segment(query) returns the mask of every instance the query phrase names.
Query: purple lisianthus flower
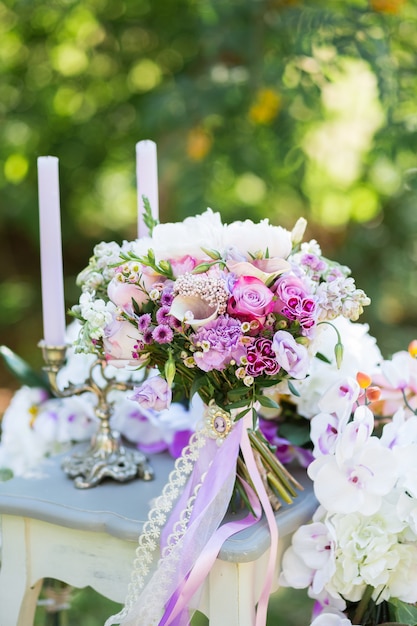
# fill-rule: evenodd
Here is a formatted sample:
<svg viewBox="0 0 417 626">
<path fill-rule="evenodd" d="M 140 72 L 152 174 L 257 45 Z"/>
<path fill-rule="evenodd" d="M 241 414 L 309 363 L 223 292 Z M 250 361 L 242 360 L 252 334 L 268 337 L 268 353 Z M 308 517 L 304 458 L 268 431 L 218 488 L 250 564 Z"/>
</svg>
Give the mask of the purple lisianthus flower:
<svg viewBox="0 0 417 626">
<path fill-rule="evenodd" d="M 272 342 L 269 338 L 259 337 L 254 340 L 252 344 L 247 347 L 247 359 L 248 363 L 246 367 L 246 373 L 251 376 L 268 375 L 276 375 L 280 369 L 280 365 L 276 359 L 276 355 L 272 347 Z"/>
<path fill-rule="evenodd" d="M 242 336 L 241 323 L 237 320 L 226 314 L 220 316 L 211 322 L 204 326 L 199 327 L 198 330 L 191 338 L 193 344 L 197 349 L 194 353 L 194 358 L 198 367 L 204 371 L 221 370 L 225 368 L 233 361 L 240 362 L 241 357 L 245 355 L 246 351 L 245 347 L 241 341 Z"/>
<path fill-rule="evenodd" d="M 173 338 L 173 330 L 168 325 L 164 324 L 159 324 L 161 325 L 156 326 L 152 333 L 152 337 L 154 341 L 160 344 L 170 343 Z"/>
<path fill-rule="evenodd" d="M 184 447 L 189 444 L 190 438 L 194 431 L 188 430 L 175 431 L 172 442 L 169 444 L 168 448 L 169 452 L 173 458 L 180 458 L 181 454 Z"/>
<path fill-rule="evenodd" d="M 274 307 L 274 311 L 283 315 L 289 319 L 298 321 L 303 329 L 307 332 L 316 324 L 318 312 L 318 302 L 316 297 L 310 292 L 301 279 L 292 274 L 285 274 L 276 281 L 274 288 L 277 299 Z"/>
<path fill-rule="evenodd" d="M 294 338 L 289 332 L 280 330 L 275 333 L 272 343 L 272 348 L 276 355 L 276 358 L 281 367 L 291 376 L 296 379 L 303 379 L 307 375 L 310 362 L 308 352 L 305 346 L 296 342 Z"/>
<path fill-rule="evenodd" d="M 160 411 L 169 407 L 172 399 L 172 392 L 166 380 L 159 376 L 155 376 L 146 380 L 138 387 L 134 387 L 134 393 L 129 399 L 136 400 L 143 409 L 153 409 L 157 411 Z"/>
</svg>

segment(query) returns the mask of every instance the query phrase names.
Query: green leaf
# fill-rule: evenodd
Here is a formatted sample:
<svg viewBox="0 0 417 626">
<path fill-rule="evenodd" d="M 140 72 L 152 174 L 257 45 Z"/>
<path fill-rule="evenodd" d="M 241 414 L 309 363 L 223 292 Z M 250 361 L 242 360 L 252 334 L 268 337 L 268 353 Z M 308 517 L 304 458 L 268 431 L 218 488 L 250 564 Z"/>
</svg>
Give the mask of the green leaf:
<svg viewBox="0 0 417 626">
<path fill-rule="evenodd" d="M 292 444 L 300 446 L 305 444 L 310 441 L 310 422 L 307 420 L 303 421 L 297 422 L 285 422 L 279 425 L 279 435 L 289 440 Z"/>
<path fill-rule="evenodd" d="M 239 408 L 247 406 L 249 402 L 247 398 L 245 398 L 243 399 L 227 405 L 225 406 L 225 410 L 229 411 L 232 409 Z"/>
<path fill-rule="evenodd" d="M 148 230 L 148 233 L 151 238 L 154 226 L 158 225 L 159 221 L 153 217 L 152 212 L 151 206 L 148 198 L 144 195 L 142 195 L 143 205 L 144 203 L 144 208 L 143 221 Z"/>
<path fill-rule="evenodd" d="M 247 387 L 241 386 L 243 387 L 239 387 L 228 390 L 227 395 L 228 398 L 232 399 L 237 398 L 241 398 L 242 396 L 243 395 L 247 393 L 248 389 Z"/>
<path fill-rule="evenodd" d="M 235 416 L 234 420 L 237 421 L 238 421 L 244 417 L 250 410 L 250 409 L 248 406 L 246 409 L 240 412 Z"/>
<path fill-rule="evenodd" d="M 190 389 L 190 399 L 198 392 L 200 388 L 204 386 L 207 382 L 206 378 L 204 375 L 199 377 L 194 378 L 193 382 Z"/>
<path fill-rule="evenodd" d="M 297 397 L 300 397 L 300 393 L 299 392 L 295 387 L 293 383 L 289 380 L 287 381 L 288 385 L 289 389 L 290 389 L 291 393 Z"/>
<path fill-rule="evenodd" d="M 136 314 L 139 315 L 141 314 L 141 311 L 139 306 L 136 300 L 132 297 L 131 300 L 133 309 Z"/>
<path fill-rule="evenodd" d="M 395 619 L 401 624 L 409 626 L 417 626 L 417 607 L 413 605 L 406 603 L 395 598 L 389 599 L 389 604 L 394 607 L 394 611 Z"/>
<path fill-rule="evenodd" d="M 253 406 L 252 409 L 252 429 L 255 430 L 258 419 L 258 415 L 256 410 Z"/>
<path fill-rule="evenodd" d="M 265 395 L 260 395 L 255 399 L 263 406 L 269 408 L 274 408 L 279 409 L 280 405 L 275 401 L 271 398 Z"/>
<path fill-rule="evenodd" d="M 217 250 L 205 248 L 206 247 L 201 247 L 201 250 L 206 254 L 213 260 L 219 260 L 222 258 L 220 253 Z"/>
<path fill-rule="evenodd" d="M 331 364 L 332 362 L 331 360 L 321 353 L 319 352 L 317 352 L 315 356 L 320 360 L 328 364 Z"/>
<path fill-rule="evenodd" d="M 9 371 L 19 380 L 21 384 L 31 387 L 40 387 L 50 391 L 50 387 L 47 380 L 46 376 L 35 371 L 28 363 L 6 346 L 0 346 L 0 353 Z"/>
</svg>

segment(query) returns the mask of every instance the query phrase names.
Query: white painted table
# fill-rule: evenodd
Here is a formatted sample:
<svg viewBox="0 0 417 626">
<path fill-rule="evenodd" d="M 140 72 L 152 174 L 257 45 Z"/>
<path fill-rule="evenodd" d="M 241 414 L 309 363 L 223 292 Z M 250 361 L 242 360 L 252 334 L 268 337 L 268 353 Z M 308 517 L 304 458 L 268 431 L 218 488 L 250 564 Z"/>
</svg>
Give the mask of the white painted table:
<svg viewBox="0 0 417 626">
<path fill-rule="evenodd" d="M 173 466 L 173 460 L 166 455 L 160 454 L 149 458 L 157 476 L 150 482 L 135 480 L 128 483 L 105 482 L 92 489 L 78 490 L 61 470 L 59 457 L 46 462 L 41 466 L 42 476 L 30 479 L 16 478 L 0 484 L 1 554 L 0 583 L 0 626 L 32 626 L 43 578 L 57 579 L 77 588 L 91 587 L 104 596 L 122 604 L 126 595 L 138 536 L 146 519 L 152 499 L 159 495 Z M 269 538 L 266 522 L 262 520 L 253 527 L 240 532 L 226 541 L 206 582 L 197 608 L 208 616 L 211 626 L 252 626 L 254 622 L 254 609 L 261 590 L 268 556 Z M 301 524 L 308 520 L 317 505 L 308 480 L 303 473 L 296 475 L 307 487 L 292 505 L 283 507 L 276 515 L 280 539 L 280 556 L 288 544 L 292 532 Z"/>
</svg>

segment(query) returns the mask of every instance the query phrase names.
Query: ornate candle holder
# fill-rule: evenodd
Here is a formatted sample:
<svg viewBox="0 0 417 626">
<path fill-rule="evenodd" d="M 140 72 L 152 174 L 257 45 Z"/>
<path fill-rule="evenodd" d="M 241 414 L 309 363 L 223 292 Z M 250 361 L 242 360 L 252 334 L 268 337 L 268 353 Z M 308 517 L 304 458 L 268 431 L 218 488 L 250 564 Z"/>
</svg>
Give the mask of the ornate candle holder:
<svg viewBox="0 0 417 626">
<path fill-rule="evenodd" d="M 114 390 L 125 391 L 134 387 L 133 381 L 119 382 L 106 376 L 105 371 L 106 363 L 105 359 L 98 358 L 90 367 L 89 376 L 83 384 L 77 385 L 70 383 L 62 390 L 58 387 L 57 380 L 58 373 L 66 361 L 66 346 L 55 346 L 47 345 L 41 340 L 40 345 L 46 366 L 42 369 L 46 371 L 54 395 L 58 397 L 66 397 L 91 392 L 97 397 L 95 413 L 99 421 L 99 427 L 92 439 L 88 449 L 79 451 L 64 459 L 62 468 L 74 481 L 75 486 L 82 489 L 95 486 L 105 478 L 111 478 L 120 482 L 125 482 L 137 477 L 147 480 L 152 480 L 154 474 L 144 454 L 137 450 L 125 448 L 121 443 L 119 434 L 110 428 L 110 419 L 114 404 L 108 400 L 108 393 Z"/>
</svg>

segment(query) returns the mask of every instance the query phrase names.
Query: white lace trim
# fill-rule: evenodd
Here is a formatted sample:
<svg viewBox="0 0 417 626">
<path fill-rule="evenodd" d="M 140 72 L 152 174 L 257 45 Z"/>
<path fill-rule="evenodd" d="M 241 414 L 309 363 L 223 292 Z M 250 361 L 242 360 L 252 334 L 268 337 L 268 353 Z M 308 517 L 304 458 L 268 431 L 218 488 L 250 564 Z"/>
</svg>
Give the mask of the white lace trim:
<svg viewBox="0 0 417 626">
<path fill-rule="evenodd" d="M 200 451 L 207 443 L 207 431 L 203 428 L 195 432 L 175 464 L 161 495 L 156 499 L 154 507 L 150 511 L 142 530 L 136 550 L 130 582 L 124 607 L 119 613 L 107 619 L 104 626 L 110 626 L 123 623 L 127 626 L 151 626 L 158 623 L 162 617 L 166 598 L 173 583 L 181 555 L 182 542 L 193 509 L 195 498 L 204 480 L 204 475 L 196 486 L 171 534 L 158 562 L 157 569 L 151 577 L 155 551 L 159 549 L 159 540 L 162 529 L 175 502 L 181 493 L 194 466 L 200 455 Z M 146 594 L 140 593 L 147 584 Z M 159 567 L 163 560 L 164 568 Z"/>
</svg>

